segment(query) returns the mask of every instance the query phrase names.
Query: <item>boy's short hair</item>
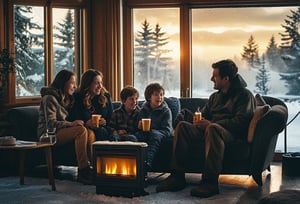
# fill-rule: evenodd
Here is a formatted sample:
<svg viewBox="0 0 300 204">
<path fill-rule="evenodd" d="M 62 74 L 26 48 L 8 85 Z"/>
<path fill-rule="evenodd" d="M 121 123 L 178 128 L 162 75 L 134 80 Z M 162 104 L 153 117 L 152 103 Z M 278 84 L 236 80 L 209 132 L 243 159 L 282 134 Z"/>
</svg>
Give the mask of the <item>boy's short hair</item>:
<svg viewBox="0 0 300 204">
<path fill-rule="evenodd" d="M 146 88 L 144 94 L 144 98 L 145 96 L 146 101 L 150 101 L 151 97 L 152 94 L 157 91 L 161 91 L 162 89 L 163 93 L 164 96 L 165 92 L 165 91 L 163 87 L 158 83 L 153 83 L 149 84 Z"/>
<path fill-rule="evenodd" d="M 123 88 L 120 93 L 120 97 L 122 102 L 124 103 L 128 97 L 135 95 L 133 94 L 137 94 L 138 98 L 139 97 L 139 93 L 137 89 L 132 86 L 127 86 Z"/>
</svg>

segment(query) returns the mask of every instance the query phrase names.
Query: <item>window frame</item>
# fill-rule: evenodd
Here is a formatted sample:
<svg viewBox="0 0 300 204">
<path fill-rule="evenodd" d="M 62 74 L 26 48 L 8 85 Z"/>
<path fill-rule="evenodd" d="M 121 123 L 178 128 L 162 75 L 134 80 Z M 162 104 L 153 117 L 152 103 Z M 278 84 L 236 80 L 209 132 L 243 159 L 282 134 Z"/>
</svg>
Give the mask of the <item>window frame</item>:
<svg viewBox="0 0 300 204">
<path fill-rule="evenodd" d="M 124 80 L 125 84 L 133 84 L 133 50 L 134 40 L 132 39 L 133 33 L 133 9 L 146 8 L 165 8 L 176 7 L 180 8 L 180 54 L 180 97 L 191 97 L 192 84 L 191 83 L 191 38 L 191 9 L 196 8 L 215 8 L 238 7 L 251 7 L 264 6 L 268 7 L 275 6 L 300 6 L 299 0 L 288 0 L 284 1 L 276 0 L 238 0 L 234 1 L 226 0 L 223 1 L 219 0 L 207 0 L 203 1 L 199 0 L 187 0 L 183 1 L 175 0 L 123 0 L 123 23 L 124 29 L 123 33 L 124 63 Z"/>
<path fill-rule="evenodd" d="M 300 2 L 297 0 L 288 0 L 284 1 L 276 0 L 237 0 L 233 1 L 227 0 L 187 0 L 182 1 L 178 0 L 124 0 L 123 15 L 123 19 L 124 33 L 123 37 L 124 45 L 123 43 L 124 49 L 128 51 L 124 53 L 124 79 L 127 84 L 133 84 L 133 48 L 134 42 L 132 38 L 133 25 L 132 24 L 132 10 L 140 8 L 156 8 L 180 7 L 180 53 L 181 51 L 180 60 L 180 83 L 181 97 L 191 97 L 191 86 L 192 88 L 191 79 L 191 69 L 192 71 L 191 62 L 191 49 L 190 45 L 191 37 L 191 9 L 196 8 L 224 8 L 228 7 L 232 8 L 237 7 L 275 7 L 296 6 L 300 6 Z M 283 152 L 275 152 L 274 157 L 274 161 L 281 161 Z"/>
<path fill-rule="evenodd" d="M 11 53 L 15 53 L 14 28 L 14 5 L 16 4 L 32 6 L 40 6 L 44 8 L 44 35 L 45 63 L 45 86 L 49 84 L 53 79 L 54 62 L 53 59 L 53 44 L 52 17 L 53 17 L 52 10 L 53 8 L 72 9 L 80 9 L 82 18 L 81 20 L 82 24 L 76 24 L 80 26 L 75 26 L 75 29 L 80 29 L 79 33 L 80 33 L 82 40 L 82 44 L 76 41 L 75 44 L 76 48 L 75 55 L 75 67 L 76 65 L 75 71 L 77 75 L 79 80 L 80 75 L 83 71 L 82 68 L 87 66 L 87 58 L 88 54 L 87 52 L 88 48 L 87 41 L 88 32 L 87 25 L 87 0 L 77 1 L 70 0 L 66 0 L 62 2 L 58 0 L 51 0 L 46 2 L 42 0 L 13 0 L 8 2 L 8 9 L 7 13 L 8 17 L 5 23 L 8 31 L 6 36 L 8 43 L 7 47 L 8 47 Z M 22 97 L 18 98 L 16 95 L 16 73 L 9 73 L 8 79 L 9 83 L 7 86 L 7 102 L 8 106 L 31 105 L 35 105 L 39 103 L 41 98 L 40 96 L 34 96 Z M 75 12 L 75 23 L 81 17 L 77 16 L 78 12 Z M 13 58 L 15 56 L 12 54 Z"/>
</svg>

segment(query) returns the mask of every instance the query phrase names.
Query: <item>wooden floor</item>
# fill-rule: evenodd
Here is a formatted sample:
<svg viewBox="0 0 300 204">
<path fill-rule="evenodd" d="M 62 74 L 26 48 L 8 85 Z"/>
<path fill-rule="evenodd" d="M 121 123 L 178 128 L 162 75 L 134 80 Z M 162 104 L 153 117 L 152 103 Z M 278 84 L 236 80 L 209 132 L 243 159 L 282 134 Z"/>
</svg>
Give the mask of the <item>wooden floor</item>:
<svg viewBox="0 0 300 204">
<path fill-rule="evenodd" d="M 245 175 L 224 175 L 220 176 L 220 183 L 227 184 L 231 184 L 240 185 L 244 186 L 247 190 L 240 199 L 238 203 L 244 204 L 244 203 L 248 204 L 257 203 L 259 199 L 271 193 L 276 192 L 282 190 L 293 189 L 300 190 L 300 176 L 294 177 L 287 176 L 282 173 L 282 166 L 281 162 L 276 162 L 271 164 L 271 172 L 267 171 L 263 172 L 263 186 L 258 187 L 252 178 Z"/>
<path fill-rule="evenodd" d="M 258 186 L 255 182 L 250 176 L 246 175 L 220 175 L 219 180 L 220 186 L 220 190 L 222 193 L 222 188 L 229 185 L 234 187 L 239 188 L 245 189 L 245 193 L 243 193 L 236 203 L 241 204 L 257 204 L 260 199 L 270 194 L 271 193 L 289 189 L 296 190 L 300 190 L 300 177 L 293 177 L 287 176 L 282 173 L 282 162 L 273 162 L 271 166 L 271 171 L 266 171 L 262 173 L 263 181 L 263 186 Z M 200 180 L 200 175 L 187 174 L 186 176 L 187 182 L 193 183 L 196 180 Z M 224 200 L 231 200 L 232 194 L 222 194 Z M 154 178 L 154 180 L 152 184 L 156 185 L 159 181 Z M 163 175 L 164 178 L 169 175 Z"/>
</svg>

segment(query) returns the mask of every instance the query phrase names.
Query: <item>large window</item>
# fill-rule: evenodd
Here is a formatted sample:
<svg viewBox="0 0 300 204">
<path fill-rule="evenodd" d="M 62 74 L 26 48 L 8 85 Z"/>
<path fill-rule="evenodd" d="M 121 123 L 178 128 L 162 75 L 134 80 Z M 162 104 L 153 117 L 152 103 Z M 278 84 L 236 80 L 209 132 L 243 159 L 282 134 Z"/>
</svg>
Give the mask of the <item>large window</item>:
<svg viewBox="0 0 300 204">
<path fill-rule="evenodd" d="M 39 97 L 41 87 L 48 85 L 59 71 L 63 69 L 68 69 L 74 71 L 80 77 L 81 70 L 80 69 L 83 59 L 81 58 L 83 38 L 83 23 L 82 8 L 75 8 L 71 5 L 59 7 L 41 4 L 43 6 L 18 3 L 13 5 L 13 22 L 16 69 L 15 94 L 15 101 L 31 99 L 35 97 Z"/>
<path fill-rule="evenodd" d="M 45 85 L 44 73 L 45 57 L 44 44 L 44 11 L 43 7 L 37 6 L 14 5 L 14 30 L 16 65 L 16 97 L 29 96 L 34 96 L 39 95 L 39 91 L 41 87 Z"/>
<path fill-rule="evenodd" d="M 134 86 L 141 91 L 150 83 L 157 82 L 163 85 L 166 91 L 166 95 L 180 96 L 180 63 L 179 24 L 179 8 L 171 8 L 167 9 L 161 8 L 163 9 L 134 9 L 133 14 L 134 42 Z"/>
<path fill-rule="evenodd" d="M 76 41 L 76 36 L 80 36 L 75 34 L 75 15 L 76 9 L 71 9 L 53 8 L 53 38 L 52 42 L 53 48 L 54 72 L 53 74 L 56 75 L 59 71 L 63 69 L 67 69 L 75 71 L 76 65 L 75 56 L 75 52 L 78 47 L 75 46 L 75 42 L 80 41 L 79 37 Z"/>
<path fill-rule="evenodd" d="M 300 25 L 300 8 L 296 7 L 271 7 L 263 8 L 229 8 L 207 9 L 192 9 L 192 97 L 204 97 L 209 95 L 213 91 L 210 79 L 212 69 L 211 64 L 221 59 L 231 58 L 239 65 L 239 73 L 243 76 L 247 83 L 249 88 L 254 94 L 258 93 L 262 95 L 277 97 L 285 101 L 289 109 L 289 119 L 295 116 L 300 109 L 300 86 L 299 75 L 300 70 L 299 65 L 300 59 L 299 55 L 300 41 L 300 35 L 299 31 Z M 288 151 L 297 151 L 300 146 L 300 141 L 297 142 L 298 133 L 296 127 L 300 125 L 300 118 L 298 118 L 288 126 Z M 284 148 L 283 135 L 280 135 L 278 143 L 277 150 L 281 152 Z"/>
<path fill-rule="evenodd" d="M 196 3 L 190 6 L 179 5 L 176 9 L 176 2 L 167 8 L 165 4 L 153 3 L 144 4 L 136 1 L 127 1 L 132 8 L 133 36 L 131 36 L 132 44 L 132 65 L 134 77 L 133 83 L 142 93 L 148 81 L 157 81 L 163 84 L 167 90 L 166 96 L 197 97 L 208 97 L 214 90 L 210 79 L 212 71 L 211 64 L 219 60 L 229 58 L 234 60 L 239 67 L 239 72 L 246 80 L 249 88 L 254 94 L 258 93 L 279 98 L 285 101 L 289 110 L 289 122 L 300 110 L 300 56 L 299 52 L 300 46 L 300 7 L 296 3 L 290 6 L 266 3 L 244 8 L 242 3 L 233 5 L 225 3 L 221 6 L 214 8 L 213 3 L 207 6 L 202 3 L 197 7 Z M 157 75 L 151 75 L 155 70 L 154 44 L 146 43 L 142 40 L 148 39 L 150 43 L 152 38 L 145 38 L 147 34 L 154 30 L 156 24 L 160 26 L 164 36 L 173 36 L 168 39 L 168 44 L 175 44 L 175 47 L 163 48 L 179 55 L 172 54 L 172 62 L 167 66 L 173 68 L 170 72 L 172 77 L 169 83 L 164 76 L 162 71 Z M 297 151 L 300 147 L 300 142 L 297 142 L 297 128 L 300 124 L 300 116 L 287 127 L 288 151 Z M 275 151 L 284 152 L 284 133 L 281 133 Z M 178 49 L 184 47 L 189 49 Z M 148 64 L 144 62 L 149 59 Z"/>
</svg>

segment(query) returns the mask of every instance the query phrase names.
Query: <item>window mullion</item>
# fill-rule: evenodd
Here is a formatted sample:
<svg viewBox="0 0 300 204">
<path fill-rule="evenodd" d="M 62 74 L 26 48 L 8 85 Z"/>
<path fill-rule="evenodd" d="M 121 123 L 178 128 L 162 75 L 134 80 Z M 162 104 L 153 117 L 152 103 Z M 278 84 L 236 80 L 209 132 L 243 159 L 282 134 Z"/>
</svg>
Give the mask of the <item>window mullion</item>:
<svg viewBox="0 0 300 204">
<path fill-rule="evenodd" d="M 180 79 L 181 83 L 180 85 L 181 93 L 181 97 L 190 97 L 191 89 L 191 82 L 190 84 L 191 78 L 191 57 L 190 32 L 191 28 L 190 23 L 190 9 L 186 6 L 181 6 L 180 11 Z"/>
<path fill-rule="evenodd" d="M 52 81 L 53 71 L 53 66 L 54 68 L 53 61 L 53 40 L 52 36 L 53 34 L 52 17 L 53 13 L 52 10 L 52 6 L 49 5 L 45 7 L 45 20 L 44 18 L 45 24 L 45 34 L 46 32 L 45 39 L 45 85 L 47 85 Z"/>
</svg>

